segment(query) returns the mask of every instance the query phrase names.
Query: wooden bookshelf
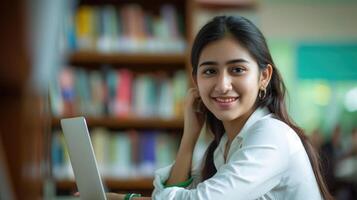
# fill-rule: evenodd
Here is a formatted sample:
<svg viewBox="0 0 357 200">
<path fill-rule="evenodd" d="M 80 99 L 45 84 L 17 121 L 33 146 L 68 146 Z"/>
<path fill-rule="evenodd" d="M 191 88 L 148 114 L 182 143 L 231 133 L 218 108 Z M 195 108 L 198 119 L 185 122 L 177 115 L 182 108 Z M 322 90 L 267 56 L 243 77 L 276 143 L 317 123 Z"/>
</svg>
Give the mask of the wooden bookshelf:
<svg viewBox="0 0 357 200">
<path fill-rule="evenodd" d="M 135 117 L 129 118 L 107 117 L 86 117 L 86 120 L 89 127 L 93 127 L 100 126 L 108 128 L 116 129 L 129 128 L 134 128 L 157 129 L 182 129 L 183 127 L 183 123 L 184 123 L 182 118 L 171 119 L 151 118 L 133 118 Z M 53 118 L 52 119 L 52 124 L 55 128 L 60 126 L 60 117 L 55 117 Z"/>
<path fill-rule="evenodd" d="M 101 70 L 107 67 L 114 70 L 118 70 L 124 68 L 132 71 L 135 75 L 147 73 L 159 73 L 163 72 L 170 77 L 180 70 L 187 70 L 189 78 L 190 75 L 189 62 L 189 53 L 186 49 L 183 53 L 175 53 L 158 51 L 148 52 L 100 52 L 93 50 L 74 50 L 67 55 L 67 64 L 76 69 L 79 68 L 89 71 Z M 182 134 L 184 122 L 183 118 L 166 119 L 155 117 L 143 118 L 135 116 L 131 116 L 126 118 L 110 116 L 97 117 L 85 117 L 89 128 L 102 127 L 115 130 L 120 129 L 132 129 L 140 131 L 153 129 L 156 130 L 161 130 L 166 133 Z M 160 6 L 168 3 L 174 5 L 182 18 L 182 23 L 184 23 L 185 29 L 181 36 L 188 40 L 188 36 L 191 32 L 191 26 L 186 25 L 192 21 L 188 17 L 188 0 L 173 0 L 165 1 L 161 0 L 147 1 L 140 0 L 130 1 L 125 0 L 120 2 L 111 0 L 97 1 L 99 0 L 80 0 L 78 5 L 101 6 L 107 4 L 119 7 L 125 4 L 138 4 L 156 15 L 160 13 Z M 108 179 L 104 178 L 104 185 L 111 191 L 124 191 L 141 193 L 147 196 L 151 195 L 153 188 L 153 178 L 138 178 L 129 179 Z M 55 182 L 55 188 L 57 192 L 64 193 L 77 190 L 76 183 L 72 180 L 59 180 Z M 60 119 L 73 116 L 68 116 L 53 116 L 51 119 L 51 128 L 54 130 L 60 128 Z"/>
<path fill-rule="evenodd" d="M 218 0 L 220 1 L 214 0 L 195 0 L 195 2 L 199 8 L 211 9 L 212 10 L 232 9 L 238 9 L 236 10 L 245 9 L 254 9 L 256 8 L 258 3 L 257 2 L 256 0 L 239 0 L 241 1 L 233 0 Z"/>
<path fill-rule="evenodd" d="M 137 190 L 153 190 L 153 178 L 138 178 L 136 179 L 121 179 L 123 180 L 115 179 L 108 179 L 104 180 L 104 185 L 112 190 L 131 190 L 134 188 Z M 76 190 L 77 187 L 75 182 L 72 180 L 63 180 L 59 181 L 56 181 L 56 188 L 60 190 Z"/>
<path fill-rule="evenodd" d="M 103 63 L 112 64 L 136 64 L 141 63 L 152 64 L 156 64 L 165 63 L 168 67 L 169 64 L 180 65 L 185 65 L 187 57 L 185 53 L 103 53 L 92 51 L 83 51 L 79 52 L 73 52 L 69 54 L 69 61 L 72 63 L 79 63 L 84 64 L 88 63 L 91 64 L 95 63 L 99 64 Z"/>
</svg>

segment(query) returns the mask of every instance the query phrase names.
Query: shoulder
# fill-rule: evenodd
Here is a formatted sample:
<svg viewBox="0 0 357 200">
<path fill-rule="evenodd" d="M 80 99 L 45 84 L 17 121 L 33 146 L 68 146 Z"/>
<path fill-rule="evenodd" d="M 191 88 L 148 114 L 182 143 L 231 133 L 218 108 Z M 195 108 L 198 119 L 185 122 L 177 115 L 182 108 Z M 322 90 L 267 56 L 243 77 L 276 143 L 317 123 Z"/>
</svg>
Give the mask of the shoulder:
<svg viewBox="0 0 357 200">
<path fill-rule="evenodd" d="M 284 146 L 285 146 L 290 136 L 288 135 L 296 135 L 293 129 L 285 123 L 279 119 L 275 118 L 273 114 L 270 114 L 265 116 L 258 120 L 247 129 L 245 135 L 243 139 L 248 143 L 254 143 L 277 144 Z"/>
<path fill-rule="evenodd" d="M 282 121 L 276 118 L 275 118 L 273 114 L 269 114 L 256 121 L 248 130 L 249 133 L 263 134 L 271 136 L 280 136 L 284 135 L 288 132 L 294 132 L 294 130 L 292 128 Z"/>
<path fill-rule="evenodd" d="M 300 139 L 294 130 L 288 125 L 284 122 L 276 118 L 273 114 L 268 114 L 270 115 L 265 116 L 254 123 L 247 131 L 246 137 L 245 141 L 249 143 L 258 141 L 260 143 L 270 144 L 274 144 L 279 146 L 284 149 L 288 149 L 293 150 L 290 148 L 296 149 L 300 149 L 300 146 L 302 146 Z"/>
</svg>

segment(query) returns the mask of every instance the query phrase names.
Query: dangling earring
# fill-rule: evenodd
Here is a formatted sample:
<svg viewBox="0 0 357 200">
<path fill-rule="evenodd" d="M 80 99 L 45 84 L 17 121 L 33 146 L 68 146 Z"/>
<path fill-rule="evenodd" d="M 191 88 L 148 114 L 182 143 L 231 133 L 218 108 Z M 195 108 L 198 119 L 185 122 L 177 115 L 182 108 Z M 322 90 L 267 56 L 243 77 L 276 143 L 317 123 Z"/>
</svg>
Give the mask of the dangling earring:
<svg viewBox="0 0 357 200">
<path fill-rule="evenodd" d="M 260 87 L 259 94 L 258 95 L 261 100 L 263 100 L 266 96 L 266 88 L 262 87 L 261 89 Z"/>
</svg>

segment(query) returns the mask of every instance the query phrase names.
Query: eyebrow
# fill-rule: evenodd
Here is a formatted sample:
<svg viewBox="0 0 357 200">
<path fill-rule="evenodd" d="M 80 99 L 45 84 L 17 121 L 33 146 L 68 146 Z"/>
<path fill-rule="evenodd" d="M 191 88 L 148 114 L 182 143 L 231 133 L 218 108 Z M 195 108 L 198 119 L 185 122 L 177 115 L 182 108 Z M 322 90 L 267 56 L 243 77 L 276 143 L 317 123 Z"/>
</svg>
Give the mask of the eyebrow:
<svg viewBox="0 0 357 200">
<path fill-rule="evenodd" d="M 226 64 L 241 63 L 250 63 L 246 60 L 241 58 L 237 59 L 235 59 L 227 61 Z M 218 62 L 212 61 L 204 61 L 206 62 L 202 62 L 199 66 L 199 67 L 203 65 L 218 65 Z"/>
</svg>

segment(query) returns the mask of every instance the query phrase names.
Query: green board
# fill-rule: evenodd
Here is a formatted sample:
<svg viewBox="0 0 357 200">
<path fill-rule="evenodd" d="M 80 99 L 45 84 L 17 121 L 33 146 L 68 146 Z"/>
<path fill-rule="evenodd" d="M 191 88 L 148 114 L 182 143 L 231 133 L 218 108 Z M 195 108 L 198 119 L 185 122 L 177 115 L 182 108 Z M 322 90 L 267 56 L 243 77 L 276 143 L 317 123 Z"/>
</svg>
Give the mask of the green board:
<svg viewBox="0 0 357 200">
<path fill-rule="evenodd" d="M 297 74 L 299 79 L 313 79 L 336 80 L 357 80 L 357 42 L 349 44 L 344 43 L 342 44 L 302 44 L 298 45 L 297 50 Z"/>
</svg>

